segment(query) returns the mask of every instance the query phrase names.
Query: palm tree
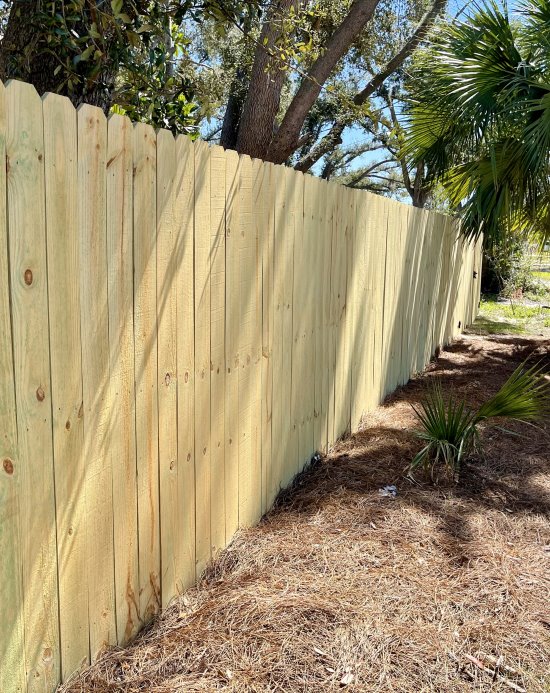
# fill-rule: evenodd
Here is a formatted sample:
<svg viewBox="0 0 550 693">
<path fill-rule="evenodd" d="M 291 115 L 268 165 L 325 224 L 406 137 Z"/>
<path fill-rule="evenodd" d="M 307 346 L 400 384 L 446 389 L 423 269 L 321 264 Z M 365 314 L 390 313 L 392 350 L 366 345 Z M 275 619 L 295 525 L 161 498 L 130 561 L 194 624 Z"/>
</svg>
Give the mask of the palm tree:
<svg viewBox="0 0 550 693">
<path fill-rule="evenodd" d="M 477 237 L 483 232 L 489 242 L 498 240 L 510 230 L 535 231 L 548 237 L 550 229 L 550 191 L 549 178 L 550 134 L 550 0 L 523 0 L 515 17 L 511 18 L 506 8 L 488 0 L 463 20 L 440 26 L 426 50 L 419 54 L 411 76 L 410 91 L 408 151 L 412 162 L 424 161 L 431 182 L 442 182 L 453 207 L 460 212 L 462 228 L 466 236 Z"/>
</svg>

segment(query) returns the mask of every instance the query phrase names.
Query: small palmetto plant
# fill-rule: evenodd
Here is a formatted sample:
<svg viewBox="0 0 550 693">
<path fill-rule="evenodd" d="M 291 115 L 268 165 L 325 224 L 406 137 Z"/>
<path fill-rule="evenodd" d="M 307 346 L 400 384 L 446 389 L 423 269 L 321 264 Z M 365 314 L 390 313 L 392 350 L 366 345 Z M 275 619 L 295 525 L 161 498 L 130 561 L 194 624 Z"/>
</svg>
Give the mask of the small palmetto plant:
<svg viewBox="0 0 550 693">
<path fill-rule="evenodd" d="M 476 410 L 469 409 L 464 401 L 459 401 L 451 396 L 445 400 L 440 381 L 434 384 L 419 409 L 413 408 L 423 428 L 416 435 L 426 443 L 411 462 L 411 470 L 422 467 L 433 475 L 435 470 L 442 466 L 455 475 L 459 473 L 461 464 L 465 458 L 476 450 L 480 450 L 479 425 L 484 421 L 494 418 L 504 418 L 529 423 L 539 420 L 550 410 L 550 385 L 539 365 L 528 368 L 523 363 L 514 372 L 495 395 Z"/>
</svg>

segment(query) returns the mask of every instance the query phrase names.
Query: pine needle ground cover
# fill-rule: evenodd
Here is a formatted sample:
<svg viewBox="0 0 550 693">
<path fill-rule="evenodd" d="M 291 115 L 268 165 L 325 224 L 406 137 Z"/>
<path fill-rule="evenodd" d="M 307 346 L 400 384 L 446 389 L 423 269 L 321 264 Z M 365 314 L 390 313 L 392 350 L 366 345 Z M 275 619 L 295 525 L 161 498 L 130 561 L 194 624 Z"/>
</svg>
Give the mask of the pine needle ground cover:
<svg viewBox="0 0 550 693">
<path fill-rule="evenodd" d="M 540 428 L 508 424 L 523 437 L 509 435 L 488 426 L 481 430 L 485 458 L 469 462 L 460 485 L 405 481 L 405 469 L 422 444 L 414 437 L 415 417 L 410 404 L 418 405 L 435 377 L 446 389 L 477 407 L 495 392 L 522 361 L 550 363 L 549 341 L 504 336 L 484 337 L 470 335 L 444 351 L 428 369 L 368 416 L 361 431 L 343 442 L 301 476 L 259 526 L 242 532 L 213 565 L 200 585 L 177 600 L 152 627 L 127 648 L 109 651 L 94 665 L 61 689 L 65 693 L 208 691 L 267 692 L 355 691 L 368 692 L 550 691 L 550 421 L 545 421 Z M 396 484 L 397 497 L 380 494 L 381 487 Z"/>
</svg>

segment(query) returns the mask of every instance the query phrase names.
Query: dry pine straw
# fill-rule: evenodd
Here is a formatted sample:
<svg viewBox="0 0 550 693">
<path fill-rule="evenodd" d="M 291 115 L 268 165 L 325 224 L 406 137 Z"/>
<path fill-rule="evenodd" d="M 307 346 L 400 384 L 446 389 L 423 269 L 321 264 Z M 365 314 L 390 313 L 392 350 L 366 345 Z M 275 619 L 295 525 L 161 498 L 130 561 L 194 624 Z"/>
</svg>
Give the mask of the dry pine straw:
<svg viewBox="0 0 550 693">
<path fill-rule="evenodd" d="M 487 458 L 469 467 L 459 485 L 412 483 L 403 478 L 403 469 L 420 445 L 410 433 L 415 421 L 409 404 L 418 402 L 434 375 L 441 377 L 444 387 L 466 397 L 473 405 L 497 390 L 509 373 L 528 355 L 548 360 L 548 341 L 468 337 L 447 348 L 423 375 L 409 383 L 366 418 L 362 431 L 337 445 L 327 457 L 301 475 L 258 526 L 242 532 L 214 562 L 199 586 L 187 592 L 129 647 L 110 650 L 90 668 L 60 689 L 64 692 L 273 691 L 509 691 L 513 685 L 531 691 L 550 691 L 550 465 L 548 432 L 527 428 L 527 437 L 518 438 L 487 428 L 483 434 Z M 496 680 L 467 659 L 467 655 L 482 658 L 490 669 L 500 656 L 505 680 Z M 399 489 L 396 500 L 380 497 L 378 488 L 394 482 Z"/>
</svg>

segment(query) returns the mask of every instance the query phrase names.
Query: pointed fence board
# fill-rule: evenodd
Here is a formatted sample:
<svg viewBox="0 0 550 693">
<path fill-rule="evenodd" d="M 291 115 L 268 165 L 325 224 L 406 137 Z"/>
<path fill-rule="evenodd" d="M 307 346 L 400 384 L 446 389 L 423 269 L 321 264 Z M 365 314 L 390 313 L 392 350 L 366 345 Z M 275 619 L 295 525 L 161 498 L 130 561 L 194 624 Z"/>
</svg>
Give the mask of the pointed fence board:
<svg viewBox="0 0 550 693">
<path fill-rule="evenodd" d="M 156 231 L 157 227 L 156 208 L 156 136 L 152 127 L 138 123 L 133 128 L 133 175 L 134 277 L 134 322 L 136 451 L 138 522 L 139 588 L 139 613 L 141 623 L 147 623 L 160 610 L 161 600 L 160 572 L 161 566 L 159 493 L 157 366 L 157 284 Z"/>
<path fill-rule="evenodd" d="M 12 343 L 12 324 L 10 308 L 10 289 L 7 222 L 6 215 L 6 166 L 2 165 L 0 169 L 0 374 L 0 497 L 0 581 L 2 585 L 2 598 L 0 602 L 0 617 L 3 623 L 11 626 L 0 629 L 0 691 L 24 691 L 25 683 L 24 632 L 23 626 L 22 557 L 20 518 L 21 471 L 18 451 L 14 367 Z M 6 152 L 7 105 L 4 85 L 0 83 L 0 160 L 7 163 Z"/>
<path fill-rule="evenodd" d="M 210 233 L 211 239 L 210 280 L 210 362 L 210 414 L 211 466 L 210 483 L 211 509 L 211 553 L 215 555 L 226 546 L 225 519 L 225 337 L 225 223 L 225 155 L 222 147 L 213 147 L 211 151 L 210 188 Z"/>
<path fill-rule="evenodd" d="M 53 445 L 56 484 L 58 573 L 62 675 L 64 679 L 89 661 L 88 595 L 86 588 L 88 554 L 87 550 L 85 484 L 87 466 L 84 451 L 84 443 L 80 309 L 80 265 L 77 222 L 78 198 L 77 113 L 68 98 L 48 93 L 43 99 L 46 226 L 48 265 L 48 301 L 49 307 Z M 73 613 L 81 614 L 80 619 L 74 619 Z"/>
<path fill-rule="evenodd" d="M 238 438 L 239 473 L 239 526 L 249 526 L 254 520 L 253 513 L 255 500 L 261 492 L 261 475 L 257 444 L 261 434 L 260 417 L 260 399 L 258 385 L 261 381 L 259 350 L 262 329 L 258 330 L 261 305 L 259 290 L 260 266 L 258 259 L 258 245 L 253 217 L 252 176 L 252 160 L 246 156 L 241 156 L 239 162 L 240 176 L 239 180 L 240 190 L 239 241 L 238 245 L 239 259 L 239 318 L 238 341 L 239 345 L 238 386 L 238 409 L 239 415 Z"/>
<path fill-rule="evenodd" d="M 174 214 L 177 224 L 176 260 L 177 334 L 177 446 L 178 453 L 177 476 L 177 508 L 175 545 L 171 549 L 174 555 L 176 586 L 179 594 L 195 582 L 195 456 L 194 433 L 195 420 L 194 399 L 195 365 L 194 336 L 194 146 L 188 137 L 181 135 L 176 140 L 176 172 L 174 184 Z"/>
<path fill-rule="evenodd" d="M 195 449 L 196 535 L 196 575 L 198 579 L 211 559 L 211 511 L 210 482 L 211 468 L 210 411 L 211 396 L 210 391 L 211 358 L 210 343 L 210 316 L 211 302 L 210 279 L 212 252 L 212 242 L 210 218 L 210 177 L 211 153 L 209 148 L 204 142 L 197 142 L 195 146 L 195 306 Z"/>
<path fill-rule="evenodd" d="M 239 341 L 240 292 L 239 287 L 239 237 L 240 231 L 239 158 L 236 152 L 228 151 L 226 155 L 226 170 L 225 174 L 226 186 L 226 263 L 225 286 L 225 388 L 224 405 L 225 463 L 224 488 L 225 494 L 226 538 L 233 536 L 239 525 L 239 496 L 238 415 Z"/>
<path fill-rule="evenodd" d="M 112 393 L 109 374 L 109 339 L 107 281 L 106 209 L 106 178 L 107 122 L 100 108 L 84 105 L 77 112 L 78 134 L 78 223 L 80 247 L 79 263 L 81 267 L 86 266 L 88 271 L 80 273 L 80 301 L 82 352 L 82 373 L 84 436 L 86 519 L 88 567 L 87 571 L 90 644 L 90 656 L 92 660 L 116 637 L 114 585 L 113 509 L 111 452 L 110 441 L 117 432 L 112 429 L 111 406 Z"/>
<path fill-rule="evenodd" d="M 161 584 L 162 604 L 164 608 L 177 594 L 177 579 L 174 549 L 177 539 L 178 495 L 177 400 L 177 295 L 176 270 L 177 224 L 174 207 L 175 199 L 176 151 L 174 136 L 166 130 L 159 130 L 157 134 L 156 209 L 156 259 L 157 371 L 159 487 L 161 570 Z"/>
<path fill-rule="evenodd" d="M 52 690 L 60 676 L 60 645 L 58 615 L 58 592 L 50 369 L 45 218 L 44 150 L 41 99 L 31 85 L 13 81 L 6 85 L 7 131 L 6 135 L 7 187 L 9 254 L 13 363 L 13 378 L 15 386 L 15 409 L 17 425 L 18 455 L 20 526 L 22 568 L 23 617 L 25 637 L 25 650 L 17 655 L 25 660 L 27 691 Z"/>
<path fill-rule="evenodd" d="M 1 618 L 11 626 L 0 631 L 0 690 L 8 692 L 49 691 L 109 645 L 127 643 L 159 610 L 196 582 L 214 556 L 230 542 L 238 528 L 254 524 L 317 451 L 327 451 L 391 391 L 424 367 L 437 348 L 450 342 L 478 313 L 481 243 L 463 243 L 453 219 L 296 172 L 150 127 L 85 105 L 76 110 L 66 98 L 49 94 L 41 100 L 32 86 L 13 81 L 0 89 L 0 200 L 0 540 Z"/>
<path fill-rule="evenodd" d="M 270 505 L 268 499 L 273 457 L 272 440 L 273 384 L 273 348 L 274 326 L 274 222 L 275 214 L 273 198 L 274 165 L 263 166 L 258 164 L 258 182 L 254 188 L 256 215 L 256 234 L 259 240 L 262 263 L 262 338 L 261 383 L 261 421 L 262 425 L 261 450 L 262 489 L 260 515 L 264 513 Z"/>
<path fill-rule="evenodd" d="M 122 644 L 128 642 L 137 632 L 139 625 L 138 522 L 137 512 L 135 403 L 134 322 L 133 222 L 133 129 L 129 118 L 113 114 L 108 121 L 107 144 L 107 181 L 106 204 L 110 383 L 112 390 L 112 424 L 117 433 L 111 440 L 113 487 L 113 533 L 115 557 L 115 596 L 117 641 Z"/>
</svg>

